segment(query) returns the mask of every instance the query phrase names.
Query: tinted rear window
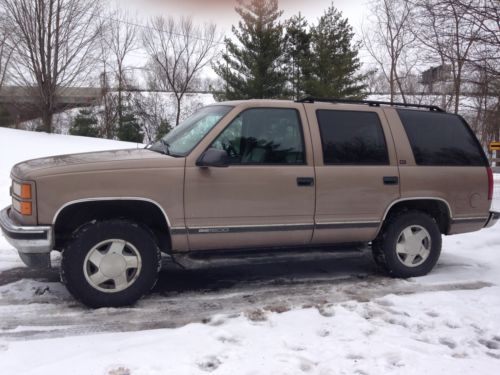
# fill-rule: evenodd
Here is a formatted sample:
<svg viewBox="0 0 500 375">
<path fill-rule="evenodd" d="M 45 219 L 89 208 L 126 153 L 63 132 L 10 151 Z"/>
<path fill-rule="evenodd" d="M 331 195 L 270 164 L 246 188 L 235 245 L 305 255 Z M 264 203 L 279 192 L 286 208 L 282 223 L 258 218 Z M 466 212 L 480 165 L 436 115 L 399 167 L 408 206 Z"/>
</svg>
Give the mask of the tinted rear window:
<svg viewBox="0 0 500 375">
<path fill-rule="evenodd" d="M 323 150 L 324 163 L 332 165 L 384 165 L 389 164 L 388 154 L 383 131 L 380 121 L 377 114 L 373 112 L 361 112 L 329 110 L 317 110 L 317 116 L 321 135 Z"/>
<path fill-rule="evenodd" d="M 418 165 L 437 166 L 486 166 L 484 154 L 475 136 L 463 119 L 457 115 L 444 113 L 427 112 L 411 110 L 398 109 L 397 110 L 407 134 L 414 154 L 415 160 Z"/>
</svg>

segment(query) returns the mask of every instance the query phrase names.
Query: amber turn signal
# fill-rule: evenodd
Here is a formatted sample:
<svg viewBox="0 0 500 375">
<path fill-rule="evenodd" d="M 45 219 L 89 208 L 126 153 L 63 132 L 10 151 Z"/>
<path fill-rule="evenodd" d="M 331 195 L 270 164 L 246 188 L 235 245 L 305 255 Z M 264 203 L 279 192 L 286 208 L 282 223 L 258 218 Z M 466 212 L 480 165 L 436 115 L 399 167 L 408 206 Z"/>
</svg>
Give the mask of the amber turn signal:
<svg viewBox="0 0 500 375">
<path fill-rule="evenodd" d="M 30 199 L 32 198 L 31 185 L 29 184 L 22 184 L 21 187 L 21 192 L 20 197 L 24 199 Z"/>
<path fill-rule="evenodd" d="M 28 216 L 32 215 L 32 203 L 30 202 L 20 202 L 20 211 L 22 215 L 24 215 Z"/>
</svg>

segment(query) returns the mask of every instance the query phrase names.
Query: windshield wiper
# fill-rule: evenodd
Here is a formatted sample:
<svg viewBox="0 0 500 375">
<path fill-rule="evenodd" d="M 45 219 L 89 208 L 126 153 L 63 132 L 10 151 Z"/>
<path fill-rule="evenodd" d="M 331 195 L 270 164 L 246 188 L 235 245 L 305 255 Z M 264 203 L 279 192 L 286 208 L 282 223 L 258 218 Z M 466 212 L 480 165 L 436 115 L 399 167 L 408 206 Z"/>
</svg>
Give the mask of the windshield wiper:
<svg viewBox="0 0 500 375">
<path fill-rule="evenodd" d="M 170 147 L 169 143 L 162 138 L 161 140 L 160 138 L 160 141 L 164 148 L 165 154 L 166 155 L 170 155 Z"/>
<path fill-rule="evenodd" d="M 160 140 L 156 142 L 152 142 L 148 143 L 145 148 L 152 151 L 161 153 L 165 155 L 172 156 L 170 152 L 170 144 L 163 139 L 160 139 Z M 162 147 L 161 149 L 157 148 L 158 144 L 159 141 Z"/>
</svg>

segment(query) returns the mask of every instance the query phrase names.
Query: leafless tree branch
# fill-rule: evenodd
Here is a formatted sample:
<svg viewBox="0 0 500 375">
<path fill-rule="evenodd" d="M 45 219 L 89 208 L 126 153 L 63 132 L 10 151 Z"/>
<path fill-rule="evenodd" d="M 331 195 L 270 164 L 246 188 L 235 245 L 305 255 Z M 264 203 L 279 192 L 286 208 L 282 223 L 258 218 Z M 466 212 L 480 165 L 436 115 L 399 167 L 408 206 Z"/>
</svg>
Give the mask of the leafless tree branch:
<svg viewBox="0 0 500 375">
<path fill-rule="evenodd" d="M 202 70 L 211 63 L 217 52 L 216 47 L 220 40 L 215 24 L 206 24 L 201 27 L 194 25 L 191 18 L 182 18 L 178 20 L 171 18 L 157 17 L 149 21 L 150 30 L 143 33 L 143 42 L 151 60 L 150 68 L 158 86 L 166 90 L 171 90 L 174 94 L 177 102 L 176 125 L 179 123 L 181 114 L 181 103 L 185 93 L 193 88 L 193 84 Z"/>
<path fill-rule="evenodd" d="M 13 56 L 13 80 L 19 85 L 33 88 L 33 92 L 39 99 L 39 108 L 42 115 L 43 131 L 52 132 L 52 118 L 57 109 L 57 97 L 63 88 L 73 86 L 84 83 L 92 72 L 97 60 L 97 50 L 96 45 L 100 32 L 101 25 L 92 14 L 100 12 L 100 0 L 0 0 L 0 9 L 6 14 L 6 25 L 16 38 Z"/>
</svg>

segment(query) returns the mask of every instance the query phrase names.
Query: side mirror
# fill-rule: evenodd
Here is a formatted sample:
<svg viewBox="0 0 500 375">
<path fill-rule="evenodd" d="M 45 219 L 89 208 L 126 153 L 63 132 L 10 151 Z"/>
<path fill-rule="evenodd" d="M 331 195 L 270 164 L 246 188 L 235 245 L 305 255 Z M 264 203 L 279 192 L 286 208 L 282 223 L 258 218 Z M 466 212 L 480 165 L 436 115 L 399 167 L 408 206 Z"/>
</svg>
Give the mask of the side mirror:
<svg viewBox="0 0 500 375">
<path fill-rule="evenodd" d="M 209 148 L 203 153 L 197 161 L 196 165 L 200 167 L 229 167 L 229 158 L 226 151 L 220 150 L 213 148 Z"/>
</svg>

